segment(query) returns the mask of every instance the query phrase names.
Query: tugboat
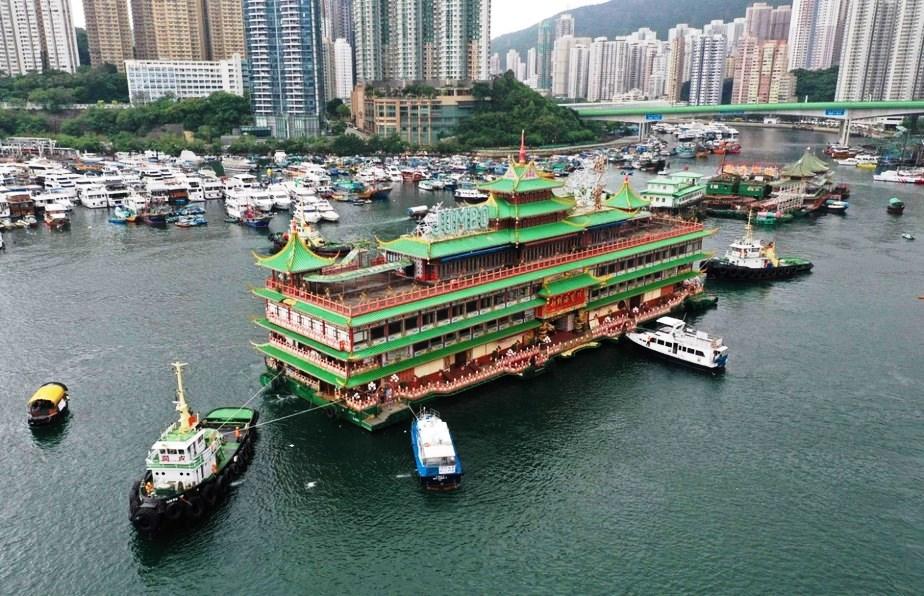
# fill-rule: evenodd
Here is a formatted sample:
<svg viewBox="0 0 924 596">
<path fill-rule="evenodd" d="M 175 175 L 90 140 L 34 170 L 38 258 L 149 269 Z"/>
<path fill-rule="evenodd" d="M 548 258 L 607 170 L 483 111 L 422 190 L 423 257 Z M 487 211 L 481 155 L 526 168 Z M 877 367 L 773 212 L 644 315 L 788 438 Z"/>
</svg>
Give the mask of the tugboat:
<svg viewBox="0 0 924 596">
<path fill-rule="evenodd" d="M 66 417 L 69 411 L 68 404 L 69 393 L 67 388 L 63 383 L 52 382 L 42 385 L 27 402 L 28 422 L 30 426 L 40 426 L 49 425 L 59 421 Z"/>
<path fill-rule="evenodd" d="M 461 483 L 463 472 L 462 464 L 456 453 L 448 425 L 441 419 L 436 411 L 424 409 L 413 420 L 411 430 L 411 444 L 418 475 L 422 485 L 426 490 L 437 491 L 449 491 L 457 489 Z"/>
<path fill-rule="evenodd" d="M 748 281 L 785 279 L 811 270 L 813 265 L 810 261 L 799 258 L 778 258 L 775 253 L 774 242 L 765 244 L 762 240 L 752 238 L 752 229 L 749 215 L 744 237 L 731 244 L 724 257 L 708 259 L 699 267 L 709 278 L 736 281 Z"/>
<path fill-rule="evenodd" d="M 254 425 L 258 417 L 258 411 L 242 407 L 224 407 L 212 411 L 202 418 L 190 410 L 185 397 L 182 374 L 185 363 L 172 363 L 177 378 L 176 403 L 179 420 L 167 428 L 153 445 L 146 459 L 146 471 L 142 479 L 134 482 L 129 494 L 130 520 L 141 534 L 148 536 L 198 520 L 210 512 L 227 492 L 232 481 L 242 474 L 253 454 L 255 437 Z"/>
<path fill-rule="evenodd" d="M 890 198 L 887 207 L 887 213 L 891 214 L 900 215 L 903 213 L 905 207 L 904 202 L 894 196 L 893 198 Z"/>
<path fill-rule="evenodd" d="M 725 368 L 728 356 L 728 347 L 724 346 L 721 338 L 716 338 L 687 326 L 684 321 L 671 317 L 662 317 L 656 320 L 658 327 L 653 330 L 642 329 L 626 333 L 627 339 L 637 345 L 664 358 L 695 368 L 712 372 L 722 372 Z"/>
</svg>

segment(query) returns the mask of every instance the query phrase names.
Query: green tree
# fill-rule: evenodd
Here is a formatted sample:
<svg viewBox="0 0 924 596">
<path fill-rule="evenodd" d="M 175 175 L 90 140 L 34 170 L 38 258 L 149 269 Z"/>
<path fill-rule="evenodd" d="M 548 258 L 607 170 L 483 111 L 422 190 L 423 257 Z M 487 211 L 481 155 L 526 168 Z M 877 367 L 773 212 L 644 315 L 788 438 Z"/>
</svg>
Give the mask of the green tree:
<svg viewBox="0 0 924 596">
<path fill-rule="evenodd" d="M 833 101 L 835 97 L 839 67 L 834 66 L 828 69 L 813 71 L 799 69 L 792 72 L 796 78 L 796 94 L 799 101 L 805 101 L 816 102 Z"/>
</svg>

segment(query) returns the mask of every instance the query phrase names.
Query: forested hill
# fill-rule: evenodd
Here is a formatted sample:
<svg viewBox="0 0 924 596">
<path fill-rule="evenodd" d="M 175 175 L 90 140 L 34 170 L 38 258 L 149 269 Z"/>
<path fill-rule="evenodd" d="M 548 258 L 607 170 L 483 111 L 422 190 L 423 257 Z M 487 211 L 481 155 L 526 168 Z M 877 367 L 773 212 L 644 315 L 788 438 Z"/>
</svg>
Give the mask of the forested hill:
<svg viewBox="0 0 924 596">
<path fill-rule="evenodd" d="M 575 35 L 585 37 L 612 37 L 626 35 L 645 26 L 658 32 L 658 39 L 666 40 L 668 30 L 679 23 L 686 23 L 694 27 L 700 27 L 715 19 L 728 21 L 745 16 L 745 10 L 755 0 L 610 0 L 602 4 L 587 6 L 560 13 L 569 13 L 575 17 Z M 492 53 L 497 52 L 502 58 L 510 48 L 517 49 L 525 62 L 527 50 L 537 44 L 537 23 L 530 28 L 504 35 L 492 40 Z M 784 0 L 765 0 L 773 6 L 792 3 Z"/>
</svg>

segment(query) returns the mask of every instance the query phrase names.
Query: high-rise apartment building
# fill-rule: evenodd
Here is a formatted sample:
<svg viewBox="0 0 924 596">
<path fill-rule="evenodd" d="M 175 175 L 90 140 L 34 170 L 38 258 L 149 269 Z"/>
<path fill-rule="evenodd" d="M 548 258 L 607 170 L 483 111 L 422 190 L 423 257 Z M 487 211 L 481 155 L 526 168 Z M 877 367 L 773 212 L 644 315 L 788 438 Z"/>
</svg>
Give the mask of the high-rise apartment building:
<svg viewBox="0 0 924 596">
<path fill-rule="evenodd" d="M 208 42 L 208 56 L 210 60 L 224 60 L 229 59 L 235 55 L 244 56 L 245 50 L 242 0 L 205 0 L 205 19 Z"/>
<path fill-rule="evenodd" d="M 703 33 L 699 29 L 690 28 L 688 24 L 679 24 L 673 28 L 669 30 L 668 40 L 670 56 L 667 60 L 667 69 L 664 93 L 667 100 L 672 103 L 680 102 L 684 83 L 690 80 L 692 60 L 692 49 L 693 39 Z"/>
<path fill-rule="evenodd" d="M 552 53 L 551 78 L 551 94 L 556 97 L 566 97 L 568 89 L 570 57 L 571 49 L 577 42 L 573 35 L 566 35 L 554 41 Z"/>
<path fill-rule="evenodd" d="M 537 54 L 537 85 L 539 89 L 546 90 L 551 90 L 552 86 L 552 56 L 554 49 L 554 26 L 551 20 L 544 20 L 538 25 Z"/>
<path fill-rule="evenodd" d="M 92 65 L 112 64 L 122 73 L 125 68 L 125 60 L 133 59 L 133 43 L 128 11 L 128 5 L 126 0 L 83 0 L 90 59 Z"/>
<path fill-rule="evenodd" d="M 782 103 L 792 100 L 795 88 L 795 79 L 788 69 L 789 60 L 787 42 L 776 40 L 759 40 L 748 36 L 740 42 L 735 66 L 731 102 L 733 104 Z"/>
<path fill-rule="evenodd" d="M 422 67 L 422 22 L 423 12 L 420 0 L 390 0 L 388 4 L 389 18 L 389 37 L 384 78 L 389 79 L 416 80 L 423 78 Z"/>
<path fill-rule="evenodd" d="M 320 6 L 322 37 L 334 41 L 342 38 L 352 47 L 354 42 L 353 35 L 353 25 L 352 0 L 320 0 Z"/>
<path fill-rule="evenodd" d="M 0 0 L 0 73 L 11 76 L 21 75 L 31 72 L 38 72 L 42 70 L 42 41 L 40 35 L 39 15 L 36 3 L 31 0 Z"/>
<path fill-rule="evenodd" d="M 793 0 L 791 21 L 788 40 L 789 52 L 789 70 L 799 69 L 816 70 L 829 68 L 835 61 L 834 56 L 842 0 Z"/>
<path fill-rule="evenodd" d="M 442 80 L 483 80 L 489 78 L 491 0 L 438 0 L 433 3 L 434 47 L 436 58 L 436 76 Z"/>
<path fill-rule="evenodd" d="M 844 36 L 836 94 L 836 100 L 843 101 L 906 100 L 924 98 L 924 56 L 921 51 L 924 35 L 924 0 L 855 0 L 850 3 L 846 21 L 849 25 Z"/>
<path fill-rule="evenodd" d="M 355 73 L 357 80 L 367 82 L 383 80 L 385 76 L 385 60 L 384 51 L 388 34 L 388 5 L 386 0 L 352 0 L 355 67 Z"/>
<path fill-rule="evenodd" d="M 335 83 L 335 96 L 347 102 L 350 100 L 353 87 L 353 54 L 351 46 L 343 37 L 334 41 L 334 61 Z"/>
<path fill-rule="evenodd" d="M 610 41 L 603 37 L 599 37 L 594 39 L 589 48 L 587 101 L 592 102 L 607 100 L 611 100 L 617 91 L 616 82 L 617 74 L 624 73 L 625 65 L 616 63 L 620 55 L 620 45 L 622 49 L 621 56 L 624 63 L 625 57 L 625 43 L 624 39 Z"/>
<path fill-rule="evenodd" d="M 143 60 L 182 60 L 203 61 L 209 59 L 209 53 L 205 10 L 203 0 L 133 0 L 133 27 L 136 34 L 136 58 Z"/>
<path fill-rule="evenodd" d="M 512 71 L 516 74 L 521 59 L 518 51 L 514 49 L 510 49 L 507 53 L 505 58 L 505 62 L 504 71 Z"/>
<path fill-rule="evenodd" d="M 570 14 L 563 14 L 555 21 L 555 40 L 567 35 L 575 36 L 575 27 L 574 29 L 575 22 L 573 16 Z"/>
<path fill-rule="evenodd" d="M 42 57 L 44 67 L 48 69 L 66 72 L 75 72 L 79 66 L 79 60 L 76 43 L 76 34 L 73 24 L 69 0 L 37 0 L 39 24 L 43 50 Z"/>
<path fill-rule="evenodd" d="M 725 69 L 725 39 L 723 35 L 704 35 L 694 36 L 692 42 L 691 55 L 690 93 L 689 104 L 694 105 L 717 105 L 721 104 L 723 82 Z"/>
<path fill-rule="evenodd" d="M 588 75 L 590 52 L 588 43 L 576 43 L 570 50 L 569 57 L 567 98 L 571 99 L 582 99 L 587 97 L 588 85 Z"/>
<path fill-rule="evenodd" d="M 0 0 L 0 72 L 13 75 L 52 70 L 75 73 L 79 65 L 75 32 L 68 0 Z"/>
<path fill-rule="evenodd" d="M 764 2 L 758 2 L 746 8 L 745 25 L 745 35 L 763 40 L 775 39 L 780 40 L 788 39 L 791 15 L 791 7 L 786 5 L 775 8 Z"/>
<path fill-rule="evenodd" d="M 286 138 L 318 134 L 320 110 L 323 94 L 323 83 L 320 70 L 320 24 L 316 2 L 312 0 L 244 0 L 245 35 L 251 70 L 251 100 L 256 125 L 268 127 L 274 136 Z"/>
</svg>

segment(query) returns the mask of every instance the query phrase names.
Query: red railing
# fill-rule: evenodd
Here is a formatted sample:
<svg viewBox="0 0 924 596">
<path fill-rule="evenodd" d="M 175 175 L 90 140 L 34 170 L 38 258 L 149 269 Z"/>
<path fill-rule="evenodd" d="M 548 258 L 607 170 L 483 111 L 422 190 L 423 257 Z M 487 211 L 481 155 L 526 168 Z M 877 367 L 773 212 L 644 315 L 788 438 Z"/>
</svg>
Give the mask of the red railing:
<svg viewBox="0 0 924 596">
<path fill-rule="evenodd" d="M 399 293 L 394 295 L 370 300 L 354 305 L 345 304 L 342 300 L 335 300 L 328 296 L 323 296 L 268 278 L 266 283 L 268 288 L 279 291 L 289 296 L 303 300 L 340 314 L 350 317 L 479 285 L 559 265 L 577 261 L 602 254 L 634 247 L 703 230 L 704 226 L 700 223 L 664 216 L 659 216 L 652 219 L 673 225 L 670 230 L 633 237 L 517 266 L 442 282 L 432 286 Z"/>
</svg>

